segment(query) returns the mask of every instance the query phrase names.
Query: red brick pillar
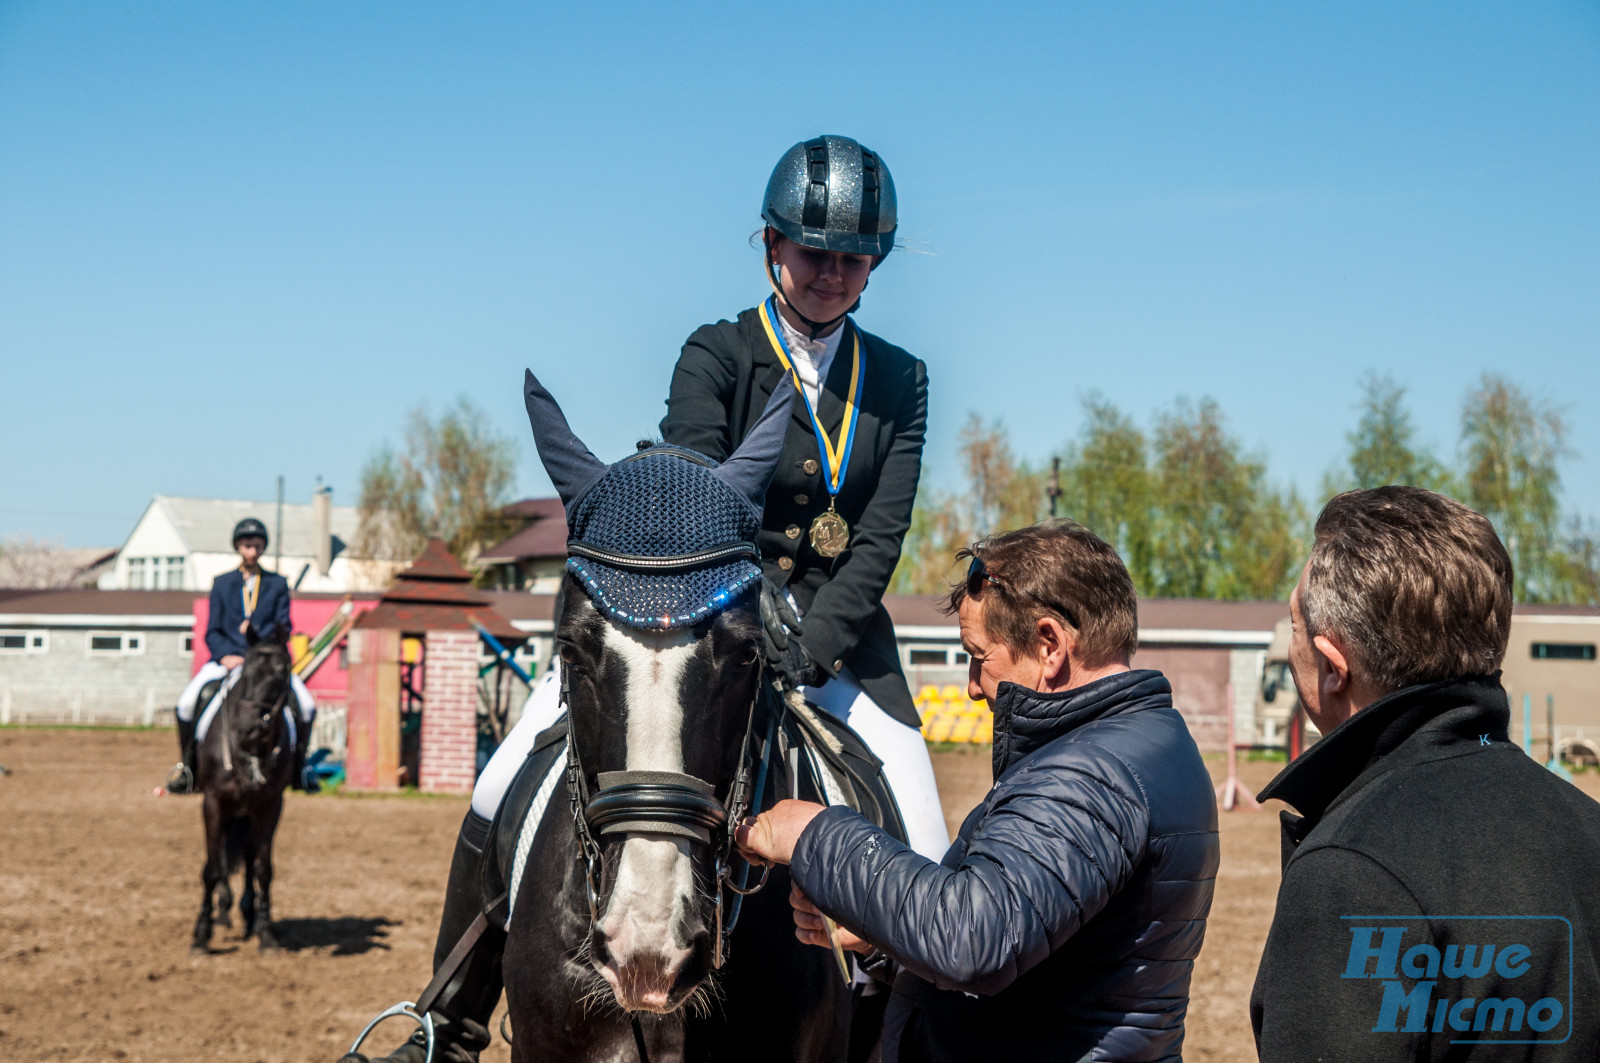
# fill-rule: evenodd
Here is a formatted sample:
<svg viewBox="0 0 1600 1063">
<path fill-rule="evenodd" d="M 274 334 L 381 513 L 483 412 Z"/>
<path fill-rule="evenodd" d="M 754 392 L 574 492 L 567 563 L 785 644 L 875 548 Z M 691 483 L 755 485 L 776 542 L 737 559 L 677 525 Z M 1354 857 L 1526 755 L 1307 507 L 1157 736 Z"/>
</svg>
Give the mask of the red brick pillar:
<svg viewBox="0 0 1600 1063">
<path fill-rule="evenodd" d="M 425 791 L 446 792 L 470 792 L 475 781 L 478 692 L 477 687 L 478 635 L 469 631 L 431 631 L 425 635 L 423 708 L 420 741 L 420 788 Z"/>
</svg>

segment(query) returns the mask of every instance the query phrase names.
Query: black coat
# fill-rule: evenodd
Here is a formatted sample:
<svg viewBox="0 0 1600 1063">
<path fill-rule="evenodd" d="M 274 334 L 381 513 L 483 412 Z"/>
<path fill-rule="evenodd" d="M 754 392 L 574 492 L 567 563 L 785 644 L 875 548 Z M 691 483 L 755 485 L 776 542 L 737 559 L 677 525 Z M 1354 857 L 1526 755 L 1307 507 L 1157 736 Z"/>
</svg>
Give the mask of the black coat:
<svg viewBox="0 0 1600 1063">
<path fill-rule="evenodd" d="M 910 726 L 920 725 L 899 661 L 892 623 L 882 602 L 908 530 L 919 477 L 926 422 L 927 390 L 925 365 L 904 350 L 861 331 L 864 379 L 856 438 L 836 507 L 852 531 L 848 550 L 835 560 L 822 557 L 809 546 L 810 523 L 828 507 L 825 465 L 804 403 L 796 401 L 782 461 L 767 495 L 759 544 L 767 577 L 789 587 L 804 614 L 804 647 L 831 677 L 848 664 L 866 693 L 886 712 Z M 754 308 L 733 321 L 704 326 L 688 338 L 675 368 L 661 430 L 665 441 L 723 460 L 740 444 L 785 375 Z M 837 438 L 850 381 L 851 338 L 845 335 L 819 393 L 819 416 L 831 440 Z"/>
<path fill-rule="evenodd" d="M 247 639 L 240 631 L 240 624 L 248 618 L 259 636 L 270 639 L 276 631 L 287 630 L 290 623 L 290 591 L 286 578 L 264 569 L 259 570 L 260 583 L 254 610 L 250 618 L 245 615 L 243 597 L 244 573 L 236 568 L 216 577 L 210 594 L 208 623 L 205 639 L 212 660 L 217 661 L 230 654 L 245 655 L 248 649 Z"/>
<path fill-rule="evenodd" d="M 1192 965 L 1201 947 L 1219 855 L 1215 798 L 1207 769 L 1159 671 L 1124 672 L 1064 693 L 1045 695 L 1003 682 L 995 702 L 995 786 L 967 819 L 941 865 L 932 864 L 846 808 L 832 807 L 816 817 L 798 840 L 791 867 L 792 878 L 817 905 L 902 966 L 888 1020 L 890 1045 L 900 1061 L 1178 1060 L 1181 1052 Z"/>
<path fill-rule="evenodd" d="M 1305 816 L 1281 813 L 1284 865 L 1277 909 L 1252 994 L 1251 1017 L 1262 1061 L 1473 1059 L 1555 1061 L 1600 1059 L 1600 804 L 1536 763 L 1508 740 L 1508 704 L 1497 677 L 1431 683 L 1397 692 L 1355 714 L 1282 772 L 1259 796 L 1286 800 Z M 1483 978 L 1454 979 L 1439 974 L 1404 1011 L 1397 1002 L 1425 982 L 1362 952 L 1356 974 L 1345 978 L 1356 944 L 1386 945 L 1385 930 L 1391 930 L 1396 951 L 1428 944 L 1465 961 L 1469 946 L 1481 962 L 1485 944 L 1529 946 L 1528 971 L 1511 978 L 1492 968 Z M 1468 1031 L 1449 1028 L 1450 1010 L 1437 1017 L 1446 1028 L 1432 1033 L 1439 1001 L 1468 999 L 1520 999 L 1524 1008 L 1548 996 L 1559 1000 L 1565 1014 L 1551 1032 L 1512 1031 L 1509 1013 L 1499 1034 L 1489 1013 L 1482 1031 L 1470 1030 L 1478 1011 L 1458 1013 Z M 1565 1044 L 1450 1044 L 1480 1038 L 1560 1040 L 1571 1017 L 1575 1020 Z M 1457 918 L 1510 915 L 1560 918 L 1506 920 Z M 1566 920 L 1576 958 L 1569 976 Z M 1412 969 L 1427 975 L 1426 955 L 1418 953 Z M 1382 1011 L 1387 993 L 1396 1005 L 1386 1022 Z"/>
</svg>

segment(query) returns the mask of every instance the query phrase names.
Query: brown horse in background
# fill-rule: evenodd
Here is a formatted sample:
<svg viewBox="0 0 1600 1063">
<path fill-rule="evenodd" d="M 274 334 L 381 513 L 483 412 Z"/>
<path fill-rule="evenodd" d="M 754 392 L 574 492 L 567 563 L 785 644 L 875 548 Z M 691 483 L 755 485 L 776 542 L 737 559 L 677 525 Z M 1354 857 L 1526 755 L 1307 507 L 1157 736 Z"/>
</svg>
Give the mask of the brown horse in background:
<svg viewBox="0 0 1600 1063">
<path fill-rule="evenodd" d="M 272 842 L 282 812 L 284 788 L 292 781 L 294 753 L 290 719 L 292 698 L 286 630 L 269 639 L 259 638 L 250 630 L 250 645 L 237 682 L 227 689 L 198 752 L 197 788 L 202 792 L 207 855 L 202 874 L 204 893 L 193 935 L 192 951 L 208 953 L 214 924 L 213 897 L 220 911 L 215 920 L 229 926 L 232 901 L 228 875 L 242 867 L 244 877 L 239 906 L 246 940 L 254 933 L 264 951 L 278 948 L 270 913 L 270 890 L 273 873 Z"/>
</svg>

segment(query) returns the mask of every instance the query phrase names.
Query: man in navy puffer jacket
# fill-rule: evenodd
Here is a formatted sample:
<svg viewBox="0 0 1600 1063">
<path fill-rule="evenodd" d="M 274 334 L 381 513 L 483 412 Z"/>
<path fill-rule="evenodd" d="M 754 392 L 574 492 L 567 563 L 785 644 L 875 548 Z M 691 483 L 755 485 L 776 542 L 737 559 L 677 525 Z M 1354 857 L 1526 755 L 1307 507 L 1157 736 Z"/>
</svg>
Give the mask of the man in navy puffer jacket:
<svg viewBox="0 0 1600 1063">
<path fill-rule="evenodd" d="M 863 968 L 894 979 L 883 1048 L 885 1060 L 1110 1060 L 1151 1061 L 1180 1059 L 1192 966 L 1201 946 L 1219 856 L 1215 799 L 1208 774 L 1161 673 L 1128 667 L 1137 639 L 1136 598 L 1127 571 L 1111 547 L 1070 521 L 1052 521 L 975 544 L 967 579 L 950 595 L 970 657 L 969 692 L 990 702 L 995 715 L 994 788 L 966 820 L 941 864 L 925 860 L 851 810 L 785 800 L 738 831 L 748 857 L 790 864 L 798 936 L 826 946 L 823 912 L 838 921 L 838 943 L 864 955 Z"/>
</svg>

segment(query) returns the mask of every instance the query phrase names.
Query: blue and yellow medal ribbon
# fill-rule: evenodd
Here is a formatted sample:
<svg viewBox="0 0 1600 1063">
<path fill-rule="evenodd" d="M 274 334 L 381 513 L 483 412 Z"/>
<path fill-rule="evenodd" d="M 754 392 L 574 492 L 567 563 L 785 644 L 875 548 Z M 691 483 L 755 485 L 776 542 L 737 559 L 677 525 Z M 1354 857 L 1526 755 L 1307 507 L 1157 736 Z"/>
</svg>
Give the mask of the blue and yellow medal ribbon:
<svg viewBox="0 0 1600 1063">
<path fill-rule="evenodd" d="M 843 485 L 859 419 L 860 401 L 864 385 L 864 370 L 858 329 L 850 322 L 852 349 L 851 378 L 837 447 L 829 438 L 794 369 L 789 351 L 780 329 L 773 324 L 776 313 L 775 297 L 771 296 L 758 308 L 764 329 L 781 364 L 788 373 L 806 406 L 827 470 L 825 484 L 831 496 L 836 496 Z"/>
<path fill-rule="evenodd" d="M 259 573 L 253 578 L 241 568 L 244 577 L 242 588 L 242 601 L 244 616 L 247 620 L 252 618 L 258 599 L 261 579 Z"/>
</svg>

